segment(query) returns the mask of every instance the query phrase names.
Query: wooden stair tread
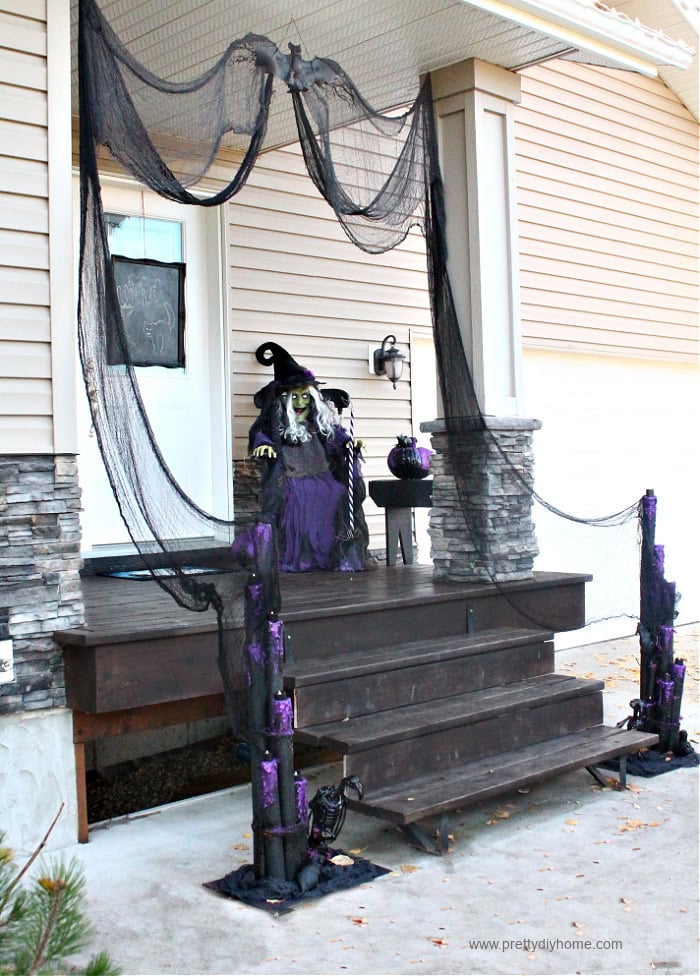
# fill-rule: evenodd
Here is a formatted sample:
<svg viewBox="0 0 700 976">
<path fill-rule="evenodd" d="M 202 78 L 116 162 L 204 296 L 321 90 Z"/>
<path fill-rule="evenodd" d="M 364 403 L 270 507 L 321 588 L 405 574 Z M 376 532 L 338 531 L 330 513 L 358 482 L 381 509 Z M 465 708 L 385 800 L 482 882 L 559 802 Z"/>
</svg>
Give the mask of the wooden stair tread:
<svg viewBox="0 0 700 976">
<path fill-rule="evenodd" d="M 533 708 L 552 701 L 592 694 L 604 690 L 604 681 L 576 678 L 555 673 L 526 679 L 509 684 L 443 698 L 438 701 L 429 701 L 359 716 L 353 718 L 297 729 L 297 735 L 300 741 L 331 748 L 347 754 L 457 726 L 462 726 L 521 709 Z"/>
<path fill-rule="evenodd" d="M 284 666 L 284 684 L 291 689 L 313 684 L 329 683 L 337 680 L 425 664 L 436 663 L 453 658 L 492 652 L 515 646 L 550 641 L 553 636 L 551 632 L 524 628 L 504 627 L 485 632 L 458 635 L 418 641 L 357 652 L 350 656 L 343 654 L 297 662 Z"/>
<path fill-rule="evenodd" d="M 359 812 L 401 824 L 408 824 L 521 787 L 551 776 L 557 775 L 650 747 L 659 741 L 655 734 L 623 730 L 602 725 L 597 726 L 475 761 L 460 768 L 446 770 L 376 791 L 361 801 L 349 800 L 349 805 Z"/>
</svg>

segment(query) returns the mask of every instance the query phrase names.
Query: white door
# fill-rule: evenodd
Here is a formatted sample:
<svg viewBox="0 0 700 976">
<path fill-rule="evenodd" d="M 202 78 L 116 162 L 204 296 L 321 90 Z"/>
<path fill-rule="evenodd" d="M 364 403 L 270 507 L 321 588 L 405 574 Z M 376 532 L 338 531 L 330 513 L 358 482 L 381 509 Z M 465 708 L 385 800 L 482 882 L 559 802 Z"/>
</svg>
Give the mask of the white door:
<svg viewBox="0 0 700 976">
<path fill-rule="evenodd" d="M 187 494 L 204 510 L 224 518 L 231 518 L 231 457 L 227 402 L 226 352 L 221 280 L 220 219 L 218 208 L 196 208 L 179 205 L 130 185 L 114 183 L 103 186 L 102 198 L 112 255 L 185 263 L 185 288 L 184 367 L 135 366 L 139 386 L 158 445 L 170 469 Z M 94 436 L 84 389 L 78 399 L 81 407 L 79 438 L 79 475 L 83 495 L 82 546 L 84 555 L 129 550 L 129 537 L 114 501 Z"/>
</svg>

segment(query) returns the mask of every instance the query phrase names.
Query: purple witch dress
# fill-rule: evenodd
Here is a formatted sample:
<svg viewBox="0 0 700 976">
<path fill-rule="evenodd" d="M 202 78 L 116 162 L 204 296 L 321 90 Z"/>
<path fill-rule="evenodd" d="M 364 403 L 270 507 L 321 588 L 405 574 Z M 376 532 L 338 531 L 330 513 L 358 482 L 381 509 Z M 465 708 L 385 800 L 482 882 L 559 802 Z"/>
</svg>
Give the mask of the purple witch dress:
<svg viewBox="0 0 700 976">
<path fill-rule="evenodd" d="M 262 501 L 263 511 L 274 517 L 279 531 L 279 569 L 284 572 L 304 572 L 318 570 L 361 571 L 364 567 L 363 545 L 352 539 L 347 539 L 347 484 L 333 474 L 348 470 L 343 460 L 350 437 L 342 427 L 335 427 L 333 436 L 327 439 L 312 430 L 310 439 L 304 443 L 276 445 L 277 456 L 263 482 Z M 259 431 L 255 438 L 254 447 L 272 443 L 266 436 Z"/>
</svg>

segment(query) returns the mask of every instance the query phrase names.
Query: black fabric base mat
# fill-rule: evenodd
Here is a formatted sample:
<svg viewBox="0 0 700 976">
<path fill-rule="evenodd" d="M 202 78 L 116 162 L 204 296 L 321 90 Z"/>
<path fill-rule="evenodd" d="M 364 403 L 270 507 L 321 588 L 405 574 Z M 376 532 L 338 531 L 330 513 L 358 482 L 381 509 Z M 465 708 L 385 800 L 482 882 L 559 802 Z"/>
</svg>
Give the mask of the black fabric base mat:
<svg viewBox="0 0 700 976">
<path fill-rule="evenodd" d="M 218 880 L 207 882 L 204 886 L 226 897 L 232 898 L 274 914 L 285 914 L 291 912 L 297 904 L 364 884 L 388 873 L 390 869 L 379 866 L 363 858 L 355 857 L 352 865 L 342 866 L 326 861 L 320 862 L 318 883 L 303 892 L 298 883 L 271 879 L 256 879 L 253 864 L 245 864 Z M 344 854 L 339 849 L 331 854 Z"/>
<path fill-rule="evenodd" d="M 700 758 L 694 750 L 683 756 L 676 755 L 672 753 L 664 753 L 653 749 L 649 749 L 640 753 L 629 755 L 627 759 L 627 775 L 650 778 L 680 768 L 690 768 L 697 767 L 700 763 Z M 619 772 L 619 757 L 598 764 L 603 768 Z"/>
</svg>

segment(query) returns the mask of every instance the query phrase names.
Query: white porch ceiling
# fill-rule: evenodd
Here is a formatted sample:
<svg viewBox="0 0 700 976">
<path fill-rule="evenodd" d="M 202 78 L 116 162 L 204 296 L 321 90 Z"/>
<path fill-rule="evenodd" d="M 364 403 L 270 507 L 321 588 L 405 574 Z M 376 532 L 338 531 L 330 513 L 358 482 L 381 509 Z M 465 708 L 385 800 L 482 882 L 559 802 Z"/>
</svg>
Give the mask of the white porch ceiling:
<svg viewBox="0 0 700 976">
<path fill-rule="evenodd" d="M 665 36 L 656 34 L 593 0 L 558 0 L 559 8 L 579 17 L 580 30 L 570 30 L 571 16 L 548 30 L 546 20 L 531 13 L 539 5 L 529 0 L 476 0 L 472 3 L 457 0 L 228 0 L 97 0 L 109 23 L 138 59 L 160 77 L 179 80 L 198 76 L 221 55 L 229 43 L 251 31 L 272 38 L 285 53 L 288 41 L 302 44 L 303 57 L 325 56 L 339 61 L 374 108 L 385 109 L 404 104 L 415 98 L 420 74 L 473 57 L 513 70 L 560 55 L 607 65 L 631 67 L 637 48 L 649 68 L 665 59 L 689 60 L 685 50 Z M 278 83 L 271 108 L 266 147 L 284 144 L 296 139 L 296 126 L 284 87 Z M 72 0 L 74 105 L 77 113 L 77 0 Z M 585 24 L 597 14 L 596 31 Z M 640 0 L 631 0 L 619 6 L 633 6 Z M 552 0 L 543 0 L 542 7 L 552 7 Z M 648 0 L 656 8 L 667 5 Z"/>
</svg>

